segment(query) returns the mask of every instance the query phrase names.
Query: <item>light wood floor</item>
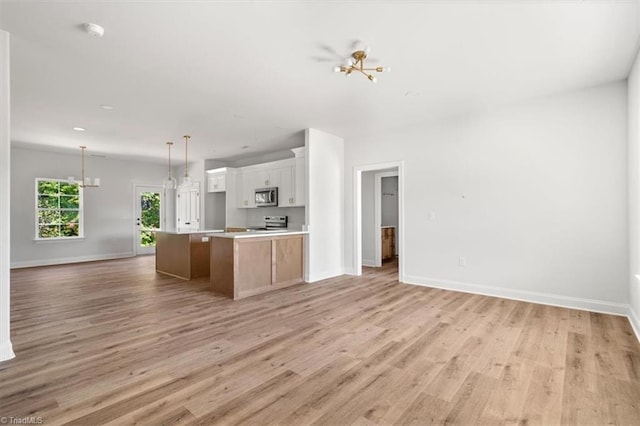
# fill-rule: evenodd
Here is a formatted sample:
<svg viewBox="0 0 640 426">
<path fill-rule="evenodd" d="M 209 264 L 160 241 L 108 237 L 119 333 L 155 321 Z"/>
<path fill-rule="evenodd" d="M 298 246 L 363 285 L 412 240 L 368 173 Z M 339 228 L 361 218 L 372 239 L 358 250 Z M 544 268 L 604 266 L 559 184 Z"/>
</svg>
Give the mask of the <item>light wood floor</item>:
<svg viewBox="0 0 640 426">
<path fill-rule="evenodd" d="M 232 302 L 209 292 L 207 279 L 187 282 L 154 273 L 153 256 L 130 259 L 12 271 L 12 338 L 17 358 L 0 364 L 0 416 L 41 416 L 44 424 L 158 424 L 181 423 L 258 425 L 265 424 L 499 424 L 640 424 L 640 347 L 626 318 L 400 284 L 393 263 L 379 270 L 367 269 L 364 277 L 343 277 Z"/>
</svg>

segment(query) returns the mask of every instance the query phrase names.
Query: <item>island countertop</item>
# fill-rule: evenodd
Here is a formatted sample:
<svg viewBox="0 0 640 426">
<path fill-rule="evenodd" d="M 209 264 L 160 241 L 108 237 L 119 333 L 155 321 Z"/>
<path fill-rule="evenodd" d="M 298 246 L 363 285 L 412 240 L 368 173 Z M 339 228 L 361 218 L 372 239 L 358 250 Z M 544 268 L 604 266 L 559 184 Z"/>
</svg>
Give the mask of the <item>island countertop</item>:
<svg viewBox="0 0 640 426">
<path fill-rule="evenodd" d="M 212 238 L 228 238 L 235 239 L 242 238 L 271 237 L 280 236 L 303 235 L 308 234 L 308 231 L 296 230 L 259 230 L 255 231 L 231 232 L 216 233 L 209 236 Z"/>
<path fill-rule="evenodd" d="M 170 234 L 174 235 L 197 234 L 207 234 L 220 233 L 224 233 L 224 229 L 212 229 L 208 230 L 197 230 L 183 231 L 177 232 L 179 231 L 171 231 L 159 230 L 155 232 Z"/>
</svg>

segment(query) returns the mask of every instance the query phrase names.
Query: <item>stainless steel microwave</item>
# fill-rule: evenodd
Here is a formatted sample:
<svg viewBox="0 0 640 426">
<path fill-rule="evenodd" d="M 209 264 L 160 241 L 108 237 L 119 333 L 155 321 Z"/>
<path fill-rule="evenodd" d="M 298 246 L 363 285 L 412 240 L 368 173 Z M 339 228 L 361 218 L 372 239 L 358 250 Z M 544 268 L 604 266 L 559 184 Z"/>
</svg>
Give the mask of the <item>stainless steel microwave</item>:
<svg viewBox="0 0 640 426">
<path fill-rule="evenodd" d="M 278 187 L 271 187 L 269 188 L 260 188 L 255 190 L 255 203 L 256 207 L 261 207 L 278 206 Z"/>
</svg>

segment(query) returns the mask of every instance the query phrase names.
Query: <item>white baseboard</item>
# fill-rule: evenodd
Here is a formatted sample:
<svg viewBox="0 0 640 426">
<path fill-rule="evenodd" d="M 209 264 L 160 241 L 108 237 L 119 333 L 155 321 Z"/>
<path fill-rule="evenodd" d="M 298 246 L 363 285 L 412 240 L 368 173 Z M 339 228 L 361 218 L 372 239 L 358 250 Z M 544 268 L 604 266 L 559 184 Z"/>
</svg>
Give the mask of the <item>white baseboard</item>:
<svg viewBox="0 0 640 426">
<path fill-rule="evenodd" d="M 7 340 L 7 341 L 0 343 L 0 362 L 5 361 L 11 359 L 15 357 L 12 346 L 11 342 Z"/>
<path fill-rule="evenodd" d="M 638 340 L 639 342 L 640 340 L 640 320 L 638 316 L 634 310 L 630 307 L 629 308 L 629 313 L 628 317 L 635 334 Z"/>
<path fill-rule="evenodd" d="M 9 268 L 13 269 L 42 266 L 46 266 L 64 264 L 86 262 L 93 261 L 117 259 L 122 258 L 131 257 L 135 256 L 133 252 L 124 252 L 122 253 L 113 253 L 97 255 L 93 255 L 73 257 L 46 259 L 41 259 L 26 261 L 12 262 Z"/>
<path fill-rule="evenodd" d="M 552 294 L 510 289 L 490 286 L 452 281 L 434 279 L 405 275 L 404 280 L 405 283 L 456 291 L 485 295 L 548 305 L 618 315 L 629 316 L 630 312 L 630 308 L 627 304 L 617 303 Z"/>
<path fill-rule="evenodd" d="M 312 275 L 311 274 L 306 277 L 306 282 L 311 283 L 334 277 L 340 276 L 345 274 L 344 268 L 342 268 L 342 269 L 334 271 L 325 271 L 321 273 L 317 273 Z"/>
<path fill-rule="evenodd" d="M 362 266 L 372 267 L 376 267 L 377 266 L 375 260 L 371 259 L 362 259 Z"/>
</svg>

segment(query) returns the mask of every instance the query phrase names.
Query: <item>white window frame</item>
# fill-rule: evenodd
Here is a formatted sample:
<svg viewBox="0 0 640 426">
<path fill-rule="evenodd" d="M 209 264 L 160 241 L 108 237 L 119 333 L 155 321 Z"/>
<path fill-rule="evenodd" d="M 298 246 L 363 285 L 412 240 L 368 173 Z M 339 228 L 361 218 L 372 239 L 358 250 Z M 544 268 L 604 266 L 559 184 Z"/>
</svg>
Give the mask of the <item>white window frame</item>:
<svg viewBox="0 0 640 426">
<path fill-rule="evenodd" d="M 78 221 L 79 227 L 79 235 L 75 236 L 65 236 L 50 238 L 43 238 L 39 236 L 39 218 L 38 211 L 39 213 L 38 198 L 39 194 L 38 189 L 38 183 L 41 181 L 55 181 L 69 183 L 68 179 L 48 178 L 35 177 L 34 196 L 34 211 L 35 215 L 34 222 L 34 240 L 39 242 L 56 241 L 63 241 L 84 239 L 84 218 L 83 214 L 84 210 L 83 193 L 83 189 L 80 185 L 80 182 L 75 182 L 78 186 L 79 206 L 78 213 L 79 217 Z"/>
</svg>

